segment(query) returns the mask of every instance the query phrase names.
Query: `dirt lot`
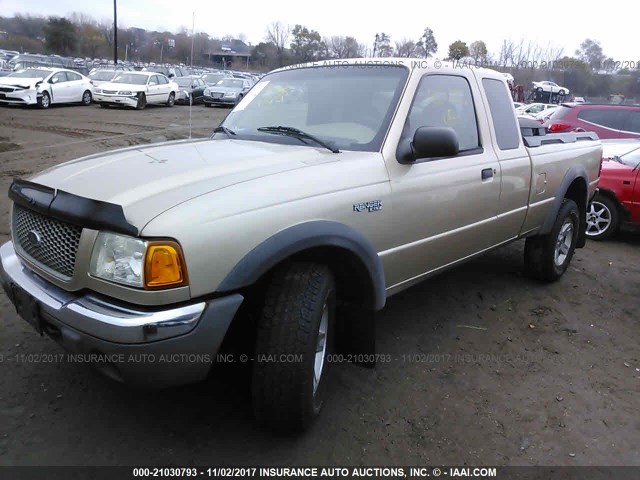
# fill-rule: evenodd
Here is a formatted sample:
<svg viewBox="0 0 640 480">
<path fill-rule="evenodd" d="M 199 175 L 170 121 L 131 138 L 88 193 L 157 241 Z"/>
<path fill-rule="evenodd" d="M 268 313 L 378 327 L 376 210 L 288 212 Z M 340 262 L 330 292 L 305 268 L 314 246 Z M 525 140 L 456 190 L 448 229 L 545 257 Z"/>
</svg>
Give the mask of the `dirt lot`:
<svg viewBox="0 0 640 480">
<path fill-rule="evenodd" d="M 306 434 L 297 438 L 276 438 L 254 427 L 245 375 L 219 368 L 206 383 L 157 393 L 133 390 L 102 377 L 83 364 L 42 360 L 63 352 L 50 338 L 38 336 L 15 312 L 3 292 L 0 301 L 0 465 L 280 464 L 293 465 L 434 465 L 640 465 L 640 308 L 640 233 L 627 232 L 606 243 L 589 242 L 575 257 L 568 273 L 554 285 L 537 284 L 522 275 L 522 242 L 506 247 L 393 297 L 376 319 L 378 352 L 392 359 L 369 371 L 349 364 L 336 365 L 333 392 L 319 422 Z M 25 176 L 68 159 L 114 147 L 188 136 L 189 107 L 149 108 L 140 112 L 74 106 L 47 110 L 0 108 L 0 241 L 9 239 L 7 189 L 14 176 Z M 221 121 L 228 110 L 193 107 L 193 136 L 203 136 Z"/>
</svg>

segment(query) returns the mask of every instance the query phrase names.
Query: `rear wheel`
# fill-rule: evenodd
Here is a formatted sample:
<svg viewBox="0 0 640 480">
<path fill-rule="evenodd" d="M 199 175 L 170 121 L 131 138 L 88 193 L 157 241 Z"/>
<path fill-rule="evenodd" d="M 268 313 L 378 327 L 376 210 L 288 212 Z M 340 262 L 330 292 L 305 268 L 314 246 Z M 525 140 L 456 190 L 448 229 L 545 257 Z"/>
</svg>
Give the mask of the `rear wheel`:
<svg viewBox="0 0 640 480">
<path fill-rule="evenodd" d="M 580 221 L 578 208 L 575 202 L 569 199 L 564 199 L 553 226 L 549 234 L 526 238 L 525 249 L 525 265 L 528 272 L 532 277 L 542 280 L 551 282 L 560 278 L 568 267 L 574 253 L 578 238 Z"/>
<path fill-rule="evenodd" d="M 38 98 L 38 106 L 43 109 L 45 109 L 49 108 L 51 103 L 49 95 L 47 91 L 43 92 L 40 98 Z"/>
<path fill-rule="evenodd" d="M 172 91 L 169 95 L 168 100 L 166 104 L 166 106 L 170 107 L 174 106 L 175 102 L 175 93 L 173 92 Z"/>
<path fill-rule="evenodd" d="M 83 93 L 81 104 L 82 102 L 82 105 L 87 106 L 91 105 L 92 101 L 92 95 L 90 91 L 88 90 Z"/>
<path fill-rule="evenodd" d="M 138 100 L 135 108 L 139 110 L 143 110 L 146 106 L 147 105 L 146 96 L 144 93 L 140 93 L 138 97 Z"/>
<path fill-rule="evenodd" d="M 617 231 L 619 222 L 619 213 L 616 203 L 611 199 L 600 194 L 596 194 L 588 208 L 587 215 L 587 227 L 586 234 L 588 238 L 595 240 L 604 240 L 612 236 Z"/>
<path fill-rule="evenodd" d="M 286 265 L 275 273 L 266 294 L 262 313 L 259 320 L 252 380 L 252 392 L 254 412 L 258 421 L 272 430 L 283 432 L 300 432 L 306 429 L 318 415 L 324 403 L 328 369 L 332 365 L 326 359 L 333 350 L 336 292 L 334 277 L 326 265 L 299 262 Z"/>
</svg>

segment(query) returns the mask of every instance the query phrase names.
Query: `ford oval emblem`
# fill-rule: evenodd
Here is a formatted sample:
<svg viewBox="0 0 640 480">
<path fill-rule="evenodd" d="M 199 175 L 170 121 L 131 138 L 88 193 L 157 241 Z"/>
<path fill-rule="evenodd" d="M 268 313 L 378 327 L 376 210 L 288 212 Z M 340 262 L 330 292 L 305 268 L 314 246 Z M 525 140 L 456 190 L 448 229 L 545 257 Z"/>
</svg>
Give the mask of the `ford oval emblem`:
<svg viewBox="0 0 640 480">
<path fill-rule="evenodd" d="M 29 243 L 35 247 L 40 247 L 42 244 L 42 238 L 38 232 L 34 230 L 30 230 L 27 236 Z"/>
</svg>

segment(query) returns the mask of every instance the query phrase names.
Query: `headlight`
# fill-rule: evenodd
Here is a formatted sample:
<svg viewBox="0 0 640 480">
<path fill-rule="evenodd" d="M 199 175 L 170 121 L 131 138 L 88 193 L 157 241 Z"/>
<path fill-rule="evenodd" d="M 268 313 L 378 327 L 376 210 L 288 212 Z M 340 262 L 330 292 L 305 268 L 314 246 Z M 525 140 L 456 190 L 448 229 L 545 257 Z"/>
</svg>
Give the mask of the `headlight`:
<svg viewBox="0 0 640 480">
<path fill-rule="evenodd" d="M 208 95 L 208 96 L 210 95 L 210 91 L 207 87 L 204 91 L 204 95 Z"/>
<path fill-rule="evenodd" d="M 132 95 L 132 91 L 118 91 L 118 95 L 130 96 Z"/>
<path fill-rule="evenodd" d="M 186 269 L 181 248 L 175 241 L 150 241 L 128 236 L 106 232 L 100 232 L 94 245 L 90 266 L 91 275 L 106 280 L 134 287 L 152 289 L 181 286 L 187 283 Z"/>
<path fill-rule="evenodd" d="M 99 94 L 102 93 L 102 89 L 98 88 L 96 88 L 95 87 L 94 92 Z"/>
</svg>

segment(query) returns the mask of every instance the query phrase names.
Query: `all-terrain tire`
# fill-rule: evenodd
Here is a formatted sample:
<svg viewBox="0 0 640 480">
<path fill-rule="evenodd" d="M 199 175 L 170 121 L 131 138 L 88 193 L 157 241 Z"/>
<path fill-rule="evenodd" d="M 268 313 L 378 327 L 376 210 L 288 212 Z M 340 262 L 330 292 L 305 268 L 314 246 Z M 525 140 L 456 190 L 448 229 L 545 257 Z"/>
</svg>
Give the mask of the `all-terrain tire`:
<svg viewBox="0 0 640 480">
<path fill-rule="evenodd" d="M 252 377 L 252 394 L 254 413 L 259 423 L 275 432 L 290 433 L 305 431 L 319 414 L 325 398 L 328 369 L 331 365 L 327 358 L 333 350 L 334 343 L 336 290 L 334 278 L 328 266 L 312 263 L 298 262 L 287 264 L 275 272 L 266 293 L 262 311 L 259 319 Z"/>
<path fill-rule="evenodd" d="M 580 223 L 579 210 L 575 202 L 569 199 L 564 199 L 553 226 L 549 234 L 536 236 L 527 238 L 525 244 L 525 267 L 529 275 L 539 280 L 550 282 L 558 280 L 564 273 L 569 265 L 575 250 L 579 234 Z"/>
</svg>

